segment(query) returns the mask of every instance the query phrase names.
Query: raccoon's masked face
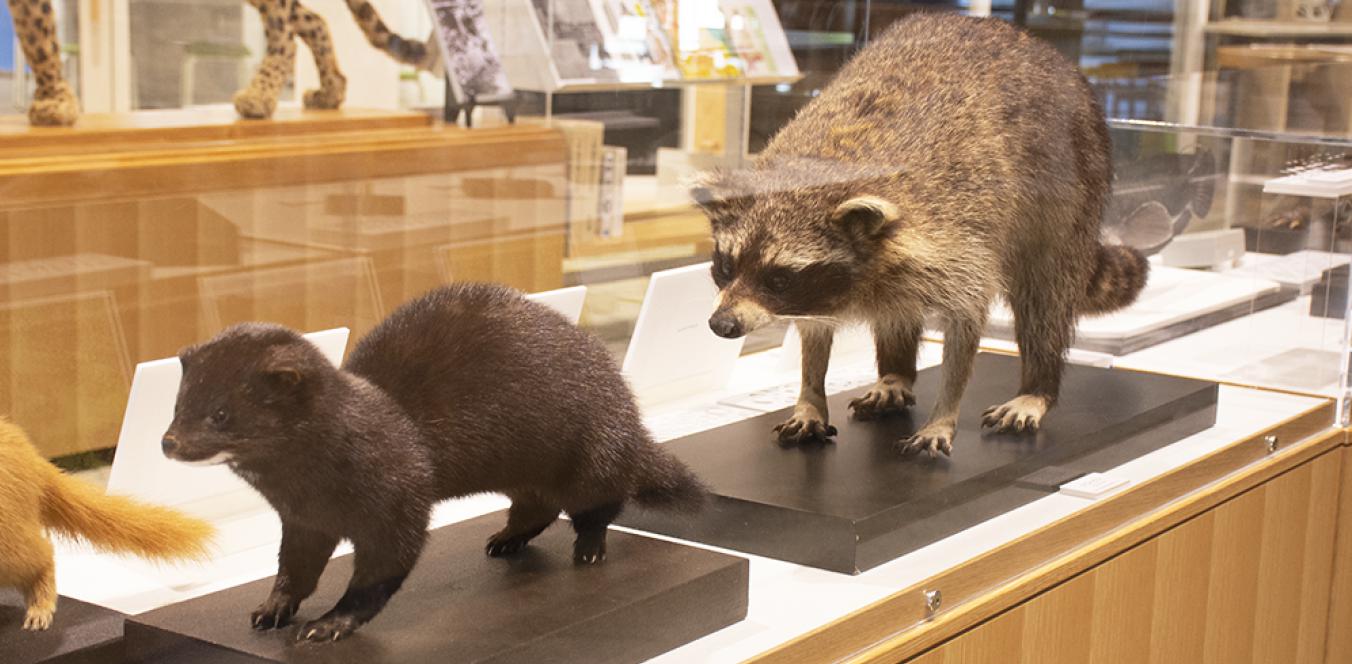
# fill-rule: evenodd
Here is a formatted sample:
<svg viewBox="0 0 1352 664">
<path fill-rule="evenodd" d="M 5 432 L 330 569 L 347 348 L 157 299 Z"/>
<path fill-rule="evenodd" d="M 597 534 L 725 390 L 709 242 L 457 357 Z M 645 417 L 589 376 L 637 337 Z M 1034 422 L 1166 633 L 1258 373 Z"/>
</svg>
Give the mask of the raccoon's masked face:
<svg viewBox="0 0 1352 664">
<path fill-rule="evenodd" d="M 852 290 L 883 241 L 897 229 L 899 213 L 895 205 L 875 196 L 858 196 L 839 204 L 825 221 L 785 224 L 757 220 L 769 214 L 764 206 L 724 207 L 702 205 L 710 215 L 715 243 L 712 267 L 713 278 L 720 291 L 717 308 L 709 320 L 710 329 L 723 338 L 738 338 L 776 319 L 830 319 L 849 304 Z"/>
<path fill-rule="evenodd" d="M 183 375 L 175 405 L 174 418 L 162 441 L 162 450 L 166 457 L 191 465 L 215 465 L 256 460 L 277 452 L 278 442 L 287 430 L 295 426 L 297 411 L 306 407 L 314 379 L 302 354 L 282 346 L 263 350 L 216 347 L 211 343 L 180 352 Z"/>
</svg>

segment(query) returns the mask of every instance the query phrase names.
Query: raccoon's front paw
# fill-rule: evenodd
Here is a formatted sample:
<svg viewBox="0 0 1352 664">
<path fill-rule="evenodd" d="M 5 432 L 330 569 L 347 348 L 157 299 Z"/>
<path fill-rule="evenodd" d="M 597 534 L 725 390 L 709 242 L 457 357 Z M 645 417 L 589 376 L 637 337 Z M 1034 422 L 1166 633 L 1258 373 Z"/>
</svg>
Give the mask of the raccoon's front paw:
<svg viewBox="0 0 1352 664">
<path fill-rule="evenodd" d="M 888 375 L 883 377 L 864 395 L 851 401 L 849 405 L 856 419 L 865 420 L 876 419 L 887 415 L 904 412 L 906 408 L 915 404 L 916 399 L 906 380 L 897 375 Z"/>
<path fill-rule="evenodd" d="M 899 448 L 903 454 L 911 454 L 921 452 L 927 452 L 930 458 L 937 458 L 940 453 L 951 457 L 953 439 L 955 435 L 955 426 L 951 424 L 938 424 L 932 423 L 925 426 L 912 436 L 899 442 Z"/>
<path fill-rule="evenodd" d="M 789 420 L 775 427 L 774 431 L 777 435 L 780 443 L 784 445 L 798 445 L 811 442 L 817 442 L 821 443 L 830 442 L 830 438 L 838 433 L 835 427 L 827 424 L 826 419 L 815 407 L 801 403 L 795 410 Z"/>
<path fill-rule="evenodd" d="M 48 608 L 41 608 L 33 607 L 26 611 L 25 619 L 23 625 L 23 629 L 33 631 L 40 631 L 47 630 L 52 623 L 54 612 Z"/>
<path fill-rule="evenodd" d="M 1040 421 L 1047 411 L 1049 406 L 1048 401 L 1044 397 L 1031 395 L 1019 395 L 1007 402 L 987 409 L 983 414 L 982 425 L 1001 433 L 1032 433 L 1037 431 L 1040 425 Z"/>
<path fill-rule="evenodd" d="M 296 633 L 296 641 L 325 642 L 337 641 L 350 635 L 362 625 L 355 616 L 344 614 L 329 614 L 305 624 Z"/>
<path fill-rule="evenodd" d="M 288 624 L 298 608 L 298 603 L 284 596 L 272 595 L 251 613 L 251 627 L 256 630 L 265 630 L 281 628 Z"/>
</svg>

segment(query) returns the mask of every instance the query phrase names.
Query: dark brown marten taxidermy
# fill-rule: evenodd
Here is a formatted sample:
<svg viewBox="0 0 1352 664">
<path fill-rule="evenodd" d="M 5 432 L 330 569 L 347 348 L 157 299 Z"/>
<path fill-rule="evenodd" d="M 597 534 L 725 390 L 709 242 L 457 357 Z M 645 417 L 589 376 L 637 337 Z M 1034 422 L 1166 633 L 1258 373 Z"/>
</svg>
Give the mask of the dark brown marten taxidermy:
<svg viewBox="0 0 1352 664">
<path fill-rule="evenodd" d="M 355 549 L 355 570 L 346 593 L 328 613 L 300 628 L 296 638 L 321 641 L 342 638 L 373 618 L 399 588 L 421 553 L 432 507 L 440 500 L 488 492 L 503 493 L 512 499 L 506 526 L 487 541 L 488 556 L 517 553 L 566 511 L 577 534 L 573 556 L 580 565 L 604 560 L 606 529 L 629 499 L 652 507 L 689 508 L 698 505 L 705 491 L 689 470 L 654 444 L 642 423 L 632 395 L 602 344 L 550 309 L 502 286 L 456 285 L 435 290 L 402 306 L 358 343 L 340 370 L 294 331 L 275 325 L 245 324 L 229 328 L 210 341 L 180 352 L 184 373 L 173 422 L 163 441 L 166 455 L 179 461 L 224 463 L 258 490 L 278 512 L 284 528 L 273 592 L 251 617 L 255 629 L 284 627 L 314 588 L 338 541 L 348 538 Z"/>
<path fill-rule="evenodd" d="M 824 383 L 834 325 L 859 320 L 873 327 L 880 379 L 868 393 L 851 404 L 856 418 L 871 418 L 899 412 L 913 403 L 917 348 L 927 314 L 944 323 L 943 384 L 930 420 L 901 446 L 906 450 L 950 453 L 960 404 L 993 297 L 1004 296 L 1012 307 L 1023 364 L 1021 388 L 1014 399 L 985 411 L 984 424 L 1004 432 L 1033 432 L 1058 396 L 1065 355 L 1079 316 L 1112 311 L 1131 304 L 1146 283 L 1147 263 L 1138 250 L 1102 244 L 1099 230 L 1112 183 L 1109 137 L 1103 114 L 1083 76 L 1053 48 L 1000 20 L 925 14 L 901 20 L 850 60 L 828 87 L 779 132 L 748 169 L 707 174 L 691 191 L 712 222 L 715 276 L 721 299 L 709 325 L 721 336 L 738 337 L 777 317 L 797 320 L 803 339 L 802 389 L 793 416 L 776 430 L 785 444 L 831 437 Z"/>
</svg>

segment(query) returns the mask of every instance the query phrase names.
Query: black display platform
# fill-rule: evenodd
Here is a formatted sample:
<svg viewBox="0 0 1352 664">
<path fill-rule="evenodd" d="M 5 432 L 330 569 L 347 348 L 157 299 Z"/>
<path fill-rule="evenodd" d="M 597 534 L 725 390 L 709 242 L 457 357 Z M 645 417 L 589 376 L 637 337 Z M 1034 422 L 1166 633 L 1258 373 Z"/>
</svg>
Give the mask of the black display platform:
<svg viewBox="0 0 1352 664">
<path fill-rule="evenodd" d="M 985 408 L 1013 397 L 1019 384 L 1019 358 L 981 353 L 965 395 L 952 457 L 902 456 L 893 443 L 914 431 L 933 406 L 940 383 L 938 366 L 919 373 L 917 403 L 909 413 L 871 423 L 851 419 L 847 403 L 867 391 L 867 387 L 829 397 L 830 414 L 839 431 L 834 444 L 781 448 L 774 440 L 773 427 L 787 418 L 792 409 L 767 414 L 666 443 L 667 447 L 709 484 L 716 497 L 698 519 L 674 520 L 656 514 L 636 513 L 621 516 L 621 525 L 848 574 L 861 572 L 1056 491 L 1060 485 L 1087 472 L 1103 471 L 1214 425 L 1218 387 L 1213 383 L 1125 371 L 1067 365 L 1059 404 L 1049 413 L 1037 435 L 996 435 L 980 430 L 980 417 Z"/>
<path fill-rule="evenodd" d="M 1312 293 L 1310 312 L 1311 316 L 1342 319 L 1346 314 L 1348 299 L 1349 265 L 1343 265 L 1325 271 L 1314 287 Z"/>
<path fill-rule="evenodd" d="M 13 589 L 1 588 L 0 593 L 0 662 L 7 664 L 105 664 L 123 662 L 123 624 L 126 617 L 119 612 L 65 597 L 59 598 L 52 626 L 46 631 L 27 631 L 22 629 L 25 612 L 25 605 L 22 595 Z"/>
<path fill-rule="evenodd" d="M 483 549 L 486 538 L 505 524 L 505 511 L 433 530 L 420 561 L 400 591 L 376 619 L 342 642 L 292 644 L 296 626 L 327 611 L 342 594 L 352 569 L 351 555 L 332 560 L 315 595 L 302 605 L 297 621 L 284 631 L 256 632 L 249 627 L 249 613 L 267 596 L 273 581 L 269 578 L 129 618 L 125 629 L 129 662 L 208 662 L 212 664 L 263 662 L 378 664 L 548 662 L 639 662 L 744 619 L 748 600 L 748 562 L 742 558 L 612 530 L 608 536 L 608 560 L 597 566 L 572 565 L 573 531 L 566 522 L 558 522 L 517 555 L 509 558 L 487 558 Z"/>
</svg>

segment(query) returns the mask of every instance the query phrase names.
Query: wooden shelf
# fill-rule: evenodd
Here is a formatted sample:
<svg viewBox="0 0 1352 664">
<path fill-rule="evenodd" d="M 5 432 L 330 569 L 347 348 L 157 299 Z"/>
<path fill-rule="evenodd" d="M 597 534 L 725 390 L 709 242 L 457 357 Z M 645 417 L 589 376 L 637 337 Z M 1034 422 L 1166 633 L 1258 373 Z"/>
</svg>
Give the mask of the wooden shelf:
<svg viewBox="0 0 1352 664">
<path fill-rule="evenodd" d="M 1313 37 L 1352 37 L 1352 22 L 1321 22 L 1239 19 L 1228 19 L 1207 23 L 1204 29 L 1209 34 L 1258 38 Z"/>
<path fill-rule="evenodd" d="M 0 154 L 11 151 L 40 149 L 49 154 L 63 151 L 86 153 L 92 148 L 152 143 L 195 143 L 268 137 L 310 135 L 323 133 L 426 128 L 432 126 L 432 118 L 424 114 L 363 109 L 316 111 L 281 107 L 271 119 L 261 120 L 240 119 L 232 107 L 215 106 L 181 110 L 161 110 L 83 115 L 72 127 L 33 127 L 23 115 L 0 115 Z"/>
</svg>

